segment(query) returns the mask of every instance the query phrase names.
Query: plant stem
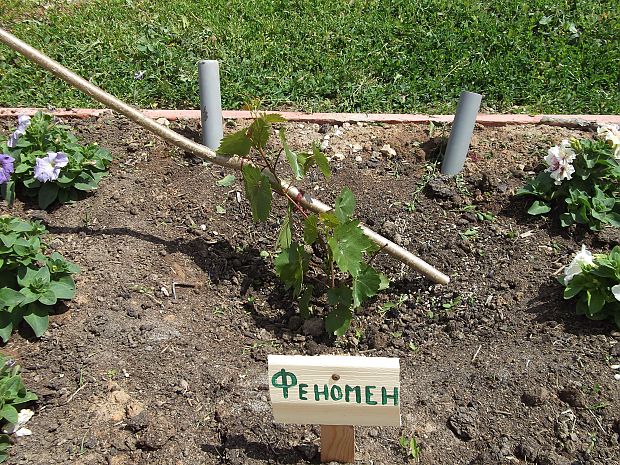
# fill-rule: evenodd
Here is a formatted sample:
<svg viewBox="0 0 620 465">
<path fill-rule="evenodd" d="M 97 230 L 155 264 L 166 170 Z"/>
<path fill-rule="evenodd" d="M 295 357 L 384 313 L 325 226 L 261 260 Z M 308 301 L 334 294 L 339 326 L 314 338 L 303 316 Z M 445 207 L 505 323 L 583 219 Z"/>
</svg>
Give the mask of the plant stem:
<svg viewBox="0 0 620 465">
<path fill-rule="evenodd" d="M 368 266 L 370 266 L 373 261 L 378 254 L 388 245 L 386 244 L 385 244 L 382 246 L 372 254 L 367 263 Z"/>
</svg>

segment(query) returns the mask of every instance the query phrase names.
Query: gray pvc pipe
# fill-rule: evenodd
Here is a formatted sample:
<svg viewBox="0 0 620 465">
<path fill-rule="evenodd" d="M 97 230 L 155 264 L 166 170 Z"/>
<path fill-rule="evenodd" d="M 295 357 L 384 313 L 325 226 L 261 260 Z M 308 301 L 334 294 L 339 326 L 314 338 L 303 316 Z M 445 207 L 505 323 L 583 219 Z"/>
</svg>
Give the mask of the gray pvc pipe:
<svg viewBox="0 0 620 465">
<path fill-rule="evenodd" d="M 445 175 L 452 176 L 458 174 L 463 168 L 471 140 L 477 116 L 482 99 L 482 95 L 475 93 L 464 91 L 461 94 L 452 126 L 451 132 L 441 167 L 441 173 Z"/>
<path fill-rule="evenodd" d="M 217 60 L 203 60 L 198 63 L 198 72 L 201 112 L 202 136 L 203 144 L 213 150 L 218 148 L 223 137 L 223 121 L 221 103 L 219 64 Z"/>
</svg>

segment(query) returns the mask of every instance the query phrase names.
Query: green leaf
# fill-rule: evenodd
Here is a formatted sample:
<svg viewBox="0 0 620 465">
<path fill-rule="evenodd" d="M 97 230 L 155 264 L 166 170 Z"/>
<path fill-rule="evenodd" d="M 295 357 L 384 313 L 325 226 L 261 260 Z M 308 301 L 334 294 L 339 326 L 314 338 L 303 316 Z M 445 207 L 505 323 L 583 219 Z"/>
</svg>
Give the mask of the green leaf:
<svg viewBox="0 0 620 465">
<path fill-rule="evenodd" d="M 23 294 L 19 292 L 9 288 L 5 287 L 5 288 L 0 289 L 0 308 L 9 307 L 14 307 L 20 305 L 24 298 Z"/>
<path fill-rule="evenodd" d="M 259 117 L 252 122 L 247 131 L 247 137 L 255 148 L 264 148 L 268 142 L 271 125 L 269 123 L 264 117 Z"/>
<path fill-rule="evenodd" d="M 40 208 L 45 209 L 51 205 L 56 199 L 58 195 L 58 185 L 52 182 L 45 182 L 41 187 L 38 194 L 38 203 Z"/>
<path fill-rule="evenodd" d="M 302 171 L 302 175 L 306 175 L 309 170 L 315 163 L 315 158 L 312 154 L 304 153 L 297 153 L 297 161 Z"/>
<path fill-rule="evenodd" d="M 76 182 L 72 186 L 77 190 L 85 192 L 89 192 L 95 190 L 97 186 L 97 181 L 88 173 L 83 172 L 76 178 Z"/>
<path fill-rule="evenodd" d="M 38 296 L 38 301 L 45 305 L 47 305 L 52 306 L 56 304 L 58 299 L 57 298 L 55 294 L 52 290 L 47 290 Z"/>
<path fill-rule="evenodd" d="M 356 204 L 354 195 L 349 188 L 344 188 L 340 195 L 338 197 L 335 202 L 335 206 L 334 211 L 337 218 L 339 219 L 340 223 L 346 223 L 351 217 L 354 211 Z"/>
<path fill-rule="evenodd" d="M 326 157 L 321 151 L 316 143 L 313 147 L 313 153 L 315 161 L 320 170 L 326 179 L 329 179 L 331 176 L 331 172 L 329 162 Z"/>
<path fill-rule="evenodd" d="M 297 155 L 295 152 L 291 151 L 286 139 L 284 130 L 282 127 L 279 132 L 280 139 L 286 156 L 289 164 L 293 173 L 294 177 L 298 180 L 302 179 L 304 175 L 304 171 L 303 167 L 300 163 Z"/>
<path fill-rule="evenodd" d="M 575 222 L 572 215 L 569 213 L 562 213 L 559 218 L 560 218 L 560 223 L 562 227 L 567 227 L 571 225 Z"/>
<path fill-rule="evenodd" d="M 244 165 L 242 170 L 246 195 L 251 205 L 252 215 L 255 222 L 263 221 L 267 220 L 271 209 L 272 195 L 269 179 L 263 174 L 259 168 L 249 165 Z"/>
<path fill-rule="evenodd" d="M 318 238 L 318 216 L 315 214 L 313 214 L 304 219 L 304 242 L 309 245 L 312 245 Z"/>
<path fill-rule="evenodd" d="M 384 290 L 389 288 L 390 282 L 389 278 L 384 274 L 383 273 L 379 273 L 380 278 L 380 282 L 379 291 Z"/>
<path fill-rule="evenodd" d="M 518 196 L 530 195 L 543 197 L 544 198 L 549 198 L 547 194 L 553 190 L 554 185 L 554 181 L 546 171 L 541 171 L 537 176 L 537 177 L 529 181 L 523 188 L 519 189 L 515 195 Z"/>
<path fill-rule="evenodd" d="M 301 292 L 303 283 L 303 279 L 307 266 L 308 257 L 304 250 L 303 246 L 293 241 L 289 248 L 282 250 L 276 258 L 274 264 L 276 273 L 285 285 L 286 289 L 293 288 L 293 293 L 295 297 L 299 296 Z"/>
<path fill-rule="evenodd" d="M 269 114 L 262 115 L 266 122 L 272 123 L 276 123 L 285 122 L 288 120 L 281 115 L 276 113 L 271 113 Z"/>
<path fill-rule="evenodd" d="M 39 298 L 39 294 L 35 293 L 28 288 L 23 288 L 19 291 L 24 297 L 21 303 L 20 304 L 22 307 L 27 305 L 33 302 L 36 302 Z"/>
<path fill-rule="evenodd" d="M 539 200 L 536 200 L 528 210 L 527 213 L 531 215 L 537 215 L 547 213 L 551 210 L 551 207 L 546 203 Z"/>
<path fill-rule="evenodd" d="M 320 213 L 319 216 L 321 220 L 321 222 L 325 224 L 327 227 L 331 228 L 335 228 L 341 224 L 337 217 L 336 216 L 332 211 L 327 211 L 329 212 Z"/>
<path fill-rule="evenodd" d="M 335 228 L 333 236 L 327 241 L 332 252 L 335 260 L 339 268 L 342 272 L 351 274 L 354 278 L 359 273 L 362 264 L 363 252 L 367 249 L 372 246 L 371 241 L 363 233 L 357 221 L 350 221 Z"/>
<path fill-rule="evenodd" d="M 4 404 L 2 408 L 0 410 L 0 417 L 6 419 L 9 423 L 16 424 L 17 424 L 18 420 L 18 413 L 15 407 L 9 404 Z"/>
<path fill-rule="evenodd" d="M 332 288 L 328 290 L 328 302 L 333 308 L 327 316 L 325 322 L 325 326 L 327 331 L 336 335 L 341 336 L 345 334 L 350 325 L 352 317 L 351 307 L 352 301 L 352 289 L 345 287 L 340 287 L 336 288 Z"/>
<path fill-rule="evenodd" d="M 337 336 L 343 336 L 346 332 L 350 326 L 352 318 L 352 313 L 350 308 L 341 307 L 337 307 L 329 312 L 326 318 L 325 323 L 325 327 L 327 332 L 335 334 Z"/>
<path fill-rule="evenodd" d="M 0 337 L 5 344 L 9 339 L 12 333 L 13 329 L 13 320 L 12 316 L 9 312 L 5 311 L 0 311 Z"/>
<path fill-rule="evenodd" d="M 291 225 L 291 214 L 289 210 L 282 224 L 277 240 L 277 247 L 281 249 L 286 249 L 290 247 L 292 240 L 292 233 L 290 223 Z"/>
<path fill-rule="evenodd" d="M 31 392 L 27 391 L 23 394 L 23 389 L 19 396 L 13 401 L 13 405 L 16 405 L 25 403 L 33 401 L 38 399 L 37 395 Z"/>
<path fill-rule="evenodd" d="M 620 213 L 613 212 L 609 212 L 606 217 L 606 223 L 607 223 L 615 227 L 620 227 Z M 618 204 L 620 205 L 620 200 L 618 200 Z"/>
<path fill-rule="evenodd" d="M 35 178 L 29 178 L 22 181 L 23 185 L 28 189 L 35 189 L 41 187 L 42 183 Z"/>
<path fill-rule="evenodd" d="M 352 290 L 354 307 L 359 307 L 366 300 L 370 297 L 376 295 L 380 288 L 381 284 L 381 277 L 371 266 L 365 265 L 356 277 L 354 277 Z"/>
<path fill-rule="evenodd" d="M 33 276 L 33 280 L 38 280 L 43 283 L 49 283 L 50 281 L 50 277 L 51 277 L 49 269 L 47 266 L 43 266 L 36 271 Z"/>
<path fill-rule="evenodd" d="M 216 152 L 218 155 L 229 156 L 237 155 L 242 157 L 247 156 L 250 151 L 252 145 L 250 140 L 246 135 L 247 130 L 246 128 L 228 135 L 223 138 Z"/>
<path fill-rule="evenodd" d="M 4 199 L 9 206 L 12 206 L 15 200 L 15 182 L 14 180 L 10 180 L 2 186 L 0 186 Z"/>
<path fill-rule="evenodd" d="M 309 304 L 313 294 L 314 286 L 309 284 L 304 290 L 299 300 L 299 307 L 301 316 L 306 319 L 310 317 L 311 315 L 310 305 Z"/>
<path fill-rule="evenodd" d="M 26 312 L 23 317 L 24 319 L 33 330 L 36 336 L 36 337 L 40 337 L 44 334 L 47 329 L 49 320 L 48 315 L 50 309 L 46 306 L 35 302 L 30 304 L 29 305 Z"/>
<path fill-rule="evenodd" d="M 603 308 L 605 304 L 605 297 L 603 293 L 598 291 L 588 291 L 587 295 L 588 301 L 588 315 L 591 317 L 600 312 Z"/>
<path fill-rule="evenodd" d="M 17 276 L 17 283 L 24 288 L 28 288 L 30 285 L 38 270 L 33 268 L 22 266 L 18 269 Z"/>
<path fill-rule="evenodd" d="M 568 300 L 574 297 L 580 293 L 583 289 L 583 288 L 584 287 L 580 286 L 571 285 L 571 283 L 569 283 L 569 284 L 565 289 L 563 295 L 564 299 Z"/>
<path fill-rule="evenodd" d="M 233 183 L 236 179 L 237 178 L 233 175 L 229 174 L 223 178 L 217 181 L 216 180 L 216 185 L 222 187 L 228 187 L 233 184 Z"/>
<path fill-rule="evenodd" d="M 18 238 L 17 234 L 13 233 L 11 234 L 4 234 L 0 235 L 0 240 L 4 246 L 8 248 L 12 248 Z"/>
</svg>

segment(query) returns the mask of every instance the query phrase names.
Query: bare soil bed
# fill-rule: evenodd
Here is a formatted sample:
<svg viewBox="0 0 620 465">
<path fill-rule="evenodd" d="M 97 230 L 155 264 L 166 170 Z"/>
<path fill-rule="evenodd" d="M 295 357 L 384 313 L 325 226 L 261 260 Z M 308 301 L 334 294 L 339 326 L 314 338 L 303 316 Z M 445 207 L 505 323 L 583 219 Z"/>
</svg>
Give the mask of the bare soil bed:
<svg viewBox="0 0 620 465">
<path fill-rule="evenodd" d="M 401 436 L 418 438 L 423 464 L 466 464 L 535 463 L 543 465 L 620 463 L 620 385 L 609 366 L 620 361 L 620 333 L 608 322 L 595 322 L 573 315 L 573 305 L 563 300 L 556 276 L 584 242 L 595 251 L 608 250 L 620 241 L 619 231 L 561 230 L 556 222 L 526 215 L 526 202 L 512 197 L 552 145 L 572 135 L 583 137 L 588 131 L 545 126 L 477 128 L 465 171 L 456 179 L 442 179 L 431 169 L 442 142 L 440 129 L 413 125 L 340 127 L 293 123 L 287 125 L 292 147 L 305 147 L 329 134 L 334 177 L 326 183 L 310 177 L 305 186 L 326 202 L 333 201 L 343 186 L 350 186 L 358 200 L 357 217 L 451 276 L 449 286 L 436 285 L 384 255 L 374 262 L 392 279 L 391 288 L 355 315 L 352 329 L 338 341 L 323 332 L 320 319 L 304 321 L 272 271 L 271 258 L 278 228 L 275 218 L 267 224 L 254 225 L 238 179 L 230 188 L 214 184 L 227 173 L 166 145 L 127 121 L 108 116 L 73 122 L 80 138 L 103 145 L 116 156 L 112 171 L 93 196 L 46 213 L 21 200 L 11 212 L 24 218 L 42 218 L 49 228 L 51 246 L 80 266 L 77 298 L 52 316 L 49 331 L 38 341 L 24 328 L 1 350 L 16 357 L 23 367 L 25 382 L 40 398 L 29 426 L 34 435 L 17 440 L 9 464 L 271 464 L 318 463 L 318 425 L 283 426 L 272 422 L 265 362 L 268 354 L 358 354 L 401 358 L 402 428 L 357 427 L 357 463 L 389 465 L 408 462 L 398 442 Z M 195 123 L 180 122 L 172 126 L 187 135 L 198 136 Z M 382 306 L 403 296 L 401 305 L 382 313 Z M 383 144 L 391 144 L 397 155 L 381 154 Z M 475 212 L 495 214 L 495 221 L 482 220 Z M 4 120 L 0 125 L 5 132 L 11 122 Z"/>
</svg>

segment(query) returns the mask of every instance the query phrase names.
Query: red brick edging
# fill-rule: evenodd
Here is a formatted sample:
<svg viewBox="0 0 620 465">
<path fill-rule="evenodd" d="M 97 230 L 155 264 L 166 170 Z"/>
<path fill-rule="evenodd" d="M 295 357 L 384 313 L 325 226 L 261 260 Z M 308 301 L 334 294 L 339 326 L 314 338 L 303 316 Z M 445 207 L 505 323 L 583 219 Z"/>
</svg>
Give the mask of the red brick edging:
<svg viewBox="0 0 620 465">
<path fill-rule="evenodd" d="M 452 122 L 454 115 L 396 114 L 350 113 L 315 113 L 293 112 L 267 112 L 280 114 L 290 121 L 303 122 L 341 124 L 345 122 L 354 123 L 358 122 L 375 123 L 418 123 L 422 124 L 431 122 L 442 123 Z M 603 124 L 620 124 L 620 115 L 535 115 L 513 114 L 478 114 L 477 123 L 486 126 L 521 125 L 530 124 L 536 125 L 543 124 L 562 126 L 591 126 Z M 153 119 L 164 118 L 171 120 L 189 120 L 200 119 L 200 110 L 141 110 L 145 115 Z M 87 118 L 113 113 L 108 109 L 87 109 L 79 108 L 54 110 L 50 112 L 60 117 Z M 0 108 L 0 118 L 13 117 L 23 114 L 33 115 L 38 109 L 34 108 Z M 228 119 L 251 119 L 251 113 L 247 111 L 228 110 L 223 112 L 223 118 Z"/>
</svg>

